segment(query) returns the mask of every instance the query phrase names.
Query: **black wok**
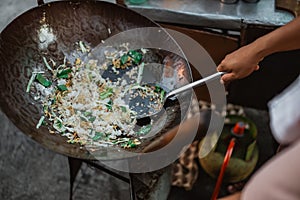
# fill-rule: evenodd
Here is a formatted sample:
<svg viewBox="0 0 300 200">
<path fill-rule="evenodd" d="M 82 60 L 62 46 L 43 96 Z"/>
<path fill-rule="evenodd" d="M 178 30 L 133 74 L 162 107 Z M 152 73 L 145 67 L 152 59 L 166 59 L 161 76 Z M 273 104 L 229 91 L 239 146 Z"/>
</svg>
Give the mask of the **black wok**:
<svg viewBox="0 0 300 200">
<path fill-rule="evenodd" d="M 94 156 L 89 153 L 86 149 L 74 144 L 68 144 L 65 137 L 55 134 L 50 134 L 47 128 L 43 127 L 36 129 L 36 125 L 41 115 L 42 107 L 33 98 L 33 96 L 25 92 L 27 84 L 33 68 L 39 66 L 42 62 L 42 57 L 53 58 L 57 61 L 62 61 L 65 56 L 70 60 L 75 60 L 71 53 L 76 50 L 74 44 L 79 41 L 83 41 L 89 44 L 93 48 L 110 36 L 108 29 L 110 29 L 112 35 L 129 29 L 141 27 L 158 27 L 158 25 L 147 18 L 124 7 L 114 4 L 98 1 L 61 1 L 44 4 L 43 0 L 38 0 L 39 6 L 32 9 L 22 14 L 9 24 L 2 32 L 0 36 L 0 101 L 1 109 L 16 126 L 23 132 L 44 146 L 59 153 L 72 157 L 84 159 L 94 159 Z M 179 105 L 175 104 L 166 110 L 171 113 L 169 113 L 166 121 L 159 131 L 162 134 L 179 123 L 187 110 L 191 96 L 187 96 L 187 106 L 182 110 Z M 191 82 L 191 73 L 188 64 L 185 65 L 185 75 L 187 80 Z M 140 148 L 144 148 L 151 141 L 144 141 Z M 162 59 L 166 56 L 166 52 L 158 52 Z M 175 55 L 170 57 L 176 59 Z M 177 84 L 178 88 L 182 82 Z M 43 35 L 40 34 L 44 31 Z"/>
</svg>

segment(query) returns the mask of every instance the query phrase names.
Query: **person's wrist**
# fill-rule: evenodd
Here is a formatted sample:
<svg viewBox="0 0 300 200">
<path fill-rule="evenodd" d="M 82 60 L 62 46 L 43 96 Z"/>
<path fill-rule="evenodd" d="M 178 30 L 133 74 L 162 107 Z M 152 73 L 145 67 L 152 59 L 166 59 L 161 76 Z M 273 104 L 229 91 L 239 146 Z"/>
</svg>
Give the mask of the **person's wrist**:
<svg viewBox="0 0 300 200">
<path fill-rule="evenodd" d="M 278 52 L 278 48 L 275 46 L 279 46 L 276 43 L 276 39 L 274 42 L 274 39 L 268 35 L 266 35 L 259 38 L 254 42 L 256 50 L 257 50 L 257 54 L 258 60 L 259 62 L 263 60 L 266 57 L 274 53 Z"/>
<path fill-rule="evenodd" d="M 257 64 L 264 59 L 264 57 L 268 55 L 268 51 L 269 51 L 267 46 L 264 41 L 260 40 L 262 39 L 260 38 L 258 39 L 252 43 L 253 45 L 252 49 L 255 54 L 255 59 L 257 62 Z"/>
</svg>

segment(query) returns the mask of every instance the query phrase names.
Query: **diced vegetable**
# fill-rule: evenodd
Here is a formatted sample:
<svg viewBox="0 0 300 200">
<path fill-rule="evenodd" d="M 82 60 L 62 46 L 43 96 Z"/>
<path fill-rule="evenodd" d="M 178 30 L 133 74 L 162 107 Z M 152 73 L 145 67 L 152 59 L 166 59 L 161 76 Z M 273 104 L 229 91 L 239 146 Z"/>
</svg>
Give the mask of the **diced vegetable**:
<svg viewBox="0 0 300 200">
<path fill-rule="evenodd" d="M 143 55 L 148 51 L 146 49 L 136 50 L 128 50 L 128 43 L 120 45 L 121 50 L 113 48 L 105 53 L 105 59 L 104 63 L 98 63 L 97 60 L 81 60 L 79 57 L 72 59 L 72 64 L 65 56 L 63 61 L 57 58 L 53 59 L 49 57 L 42 57 L 42 64 L 45 70 L 41 70 L 39 66 L 33 70 L 25 91 L 29 93 L 35 80 L 34 90 L 37 94 L 34 98 L 37 102 L 41 103 L 43 116 L 38 121 L 36 128 L 47 125 L 50 133 L 59 133 L 63 136 L 68 138 L 67 143 L 73 143 L 95 145 L 95 151 L 98 146 L 117 145 L 127 148 L 134 148 L 141 143 L 136 137 L 147 134 L 151 131 L 151 125 L 143 126 L 137 133 L 135 130 L 137 121 L 136 118 L 137 112 L 131 109 L 129 105 L 125 104 L 127 91 L 134 95 L 148 95 L 156 101 L 161 96 L 166 95 L 162 89 L 155 93 L 154 86 L 140 86 L 144 69 Z M 77 51 L 72 53 L 73 56 L 81 55 L 88 52 L 90 48 L 80 40 L 76 43 Z M 126 75 L 126 79 L 122 80 L 123 77 L 117 77 L 117 81 L 109 80 L 110 77 L 102 76 L 102 72 L 111 68 L 114 75 Z M 120 69 L 126 69 L 126 71 L 120 71 Z M 135 87 L 138 91 L 132 91 Z"/>
<path fill-rule="evenodd" d="M 48 112 L 48 108 L 50 108 L 46 105 L 43 106 L 43 111 L 44 113 Z"/>
<path fill-rule="evenodd" d="M 51 72 L 53 70 L 51 66 L 49 64 L 46 58 L 44 57 L 42 57 L 44 63 L 48 70 L 49 69 Z"/>
<path fill-rule="evenodd" d="M 141 62 L 143 55 L 140 53 L 136 51 L 132 50 L 131 49 L 128 53 L 128 54 L 133 60 L 135 64 L 139 64 Z"/>
<path fill-rule="evenodd" d="M 83 116 L 80 116 L 80 120 L 86 122 L 88 122 L 89 121 L 87 117 Z"/>
<path fill-rule="evenodd" d="M 138 145 L 136 144 L 134 144 L 136 143 L 132 140 L 130 140 L 126 142 L 121 145 L 121 147 L 126 148 L 134 148 Z"/>
<path fill-rule="evenodd" d="M 149 133 L 151 131 L 152 127 L 151 125 L 145 125 L 147 126 L 142 126 L 137 133 L 137 135 L 145 135 Z"/>
<path fill-rule="evenodd" d="M 121 65 L 125 65 L 127 63 L 129 56 L 126 54 L 125 54 L 121 57 L 120 62 L 121 60 Z"/>
<path fill-rule="evenodd" d="M 94 137 L 91 138 L 93 139 L 91 140 L 96 141 L 104 137 L 106 135 L 104 133 L 100 132 L 96 132 L 94 136 Z"/>
<path fill-rule="evenodd" d="M 30 88 L 32 84 L 36 77 L 36 74 L 34 73 L 33 72 L 28 83 L 26 90 L 27 94 L 30 90 Z"/>
<path fill-rule="evenodd" d="M 106 106 L 108 110 L 108 111 L 112 111 L 112 109 L 113 101 L 111 99 L 106 105 Z"/>
<path fill-rule="evenodd" d="M 56 116 L 53 126 L 54 129 L 61 133 L 63 133 L 66 129 L 63 124 L 62 120 L 57 117 Z"/>
<path fill-rule="evenodd" d="M 65 79 L 69 78 L 69 74 L 73 71 L 70 69 L 66 69 L 64 70 L 63 70 L 57 73 L 57 77 L 60 78 L 64 78 Z"/>
<path fill-rule="evenodd" d="M 36 80 L 45 87 L 50 87 L 52 84 L 52 82 L 48 80 L 44 77 L 43 76 L 42 74 L 38 73 L 36 76 Z"/>
<path fill-rule="evenodd" d="M 92 115 L 93 113 L 89 111 L 85 111 L 83 114 L 82 119 L 84 121 L 88 121 L 92 123 L 96 120 L 96 117 Z"/>
<path fill-rule="evenodd" d="M 77 140 L 75 139 L 70 139 L 67 141 L 67 143 L 72 144 L 78 143 L 77 142 Z"/>
<path fill-rule="evenodd" d="M 164 90 L 160 87 L 161 86 L 156 85 L 154 91 L 154 92 L 159 93 Z"/>
<path fill-rule="evenodd" d="M 165 96 L 165 92 L 166 94 L 165 90 L 162 90 L 160 94 L 160 100 L 163 101 Z"/>
<path fill-rule="evenodd" d="M 58 90 L 63 91 L 67 91 L 69 89 L 65 86 L 67 85 L 57 85 Z"/>
<path fill-rule="evenodd" d="M 89 120 L 92 124 L 96 119 L 96 117 L 94 116 L 90 116 L 89 119 Z"/>
<path fill-rule="evenodd" d="M 127 112 L 127 108 L 124 106 L 120 106 L 120 107 L 122 111 L 123 112 Z"/>
<path fill-rule="evenodd" d="M 85 114 L 83 115 L 87 117 L 92 115 L 92 112 L 88 111 L 86 111 L 82 114 Z"/>
<path fill-rule="evenodd" d="M 39 121 L 37 125 L 36 124 L 36 129 L 39 129 L 43 122 L 45 118 L 45 116 L 42 116 Z"/>
<path fill-rule="evenodd" d="M 102 100 L 107 98 L 111 96 L 112 94 L 113 96 L 113 88 L 107 88 L 106 90 L 100 93 L 100 99 Z"/>
</svg>

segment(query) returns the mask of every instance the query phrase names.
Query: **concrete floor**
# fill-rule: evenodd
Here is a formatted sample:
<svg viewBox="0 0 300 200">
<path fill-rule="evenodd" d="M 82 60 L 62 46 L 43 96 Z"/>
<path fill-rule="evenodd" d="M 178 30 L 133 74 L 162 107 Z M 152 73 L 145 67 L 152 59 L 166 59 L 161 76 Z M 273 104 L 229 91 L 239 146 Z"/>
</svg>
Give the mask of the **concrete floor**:
<svg viewBox="0 0 300 200">
<path fill-rule="evenodd" d="M 33 200 L 37 199 L 58 200 L 64 200 L 69 198 L 69 176 L 68 161 L 67 157 L 55 153 L 44 148 L 18 130 L 1 111 L 0 116 L 1 141 L 0 139 L 0 199 L 11 200 L 9 199 L 20 200 Z M 73 199 L 110 199 L 114 200 L 123 199 L 129 199 L 129 185 L 98 170 L 93 169 L 85 164 L 83 164 L 75 181 Z"/>
</svg>

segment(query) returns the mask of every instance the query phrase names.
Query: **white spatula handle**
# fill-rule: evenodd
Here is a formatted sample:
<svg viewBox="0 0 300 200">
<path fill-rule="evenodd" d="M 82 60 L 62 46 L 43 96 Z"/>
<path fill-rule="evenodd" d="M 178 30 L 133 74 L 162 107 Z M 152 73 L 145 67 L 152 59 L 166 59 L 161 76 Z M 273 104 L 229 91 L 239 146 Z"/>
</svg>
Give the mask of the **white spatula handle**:
<svg viewBox="0 0 300 200">
<path fill-rule="evenodd" d="M 211 75 L 196 81 L 186 85 L 174 90 L 169 93 L 168 93 L 167 97 L 169 97 L 177 94 L 192 88 L 195 86 L 197 86 L 203 84 L 208 81 L 213 80 L 216 78 L 220 77 L 221 76 L 227 72 L 218 72 L 216 73 L 215 73 Z"/>
</svg>

